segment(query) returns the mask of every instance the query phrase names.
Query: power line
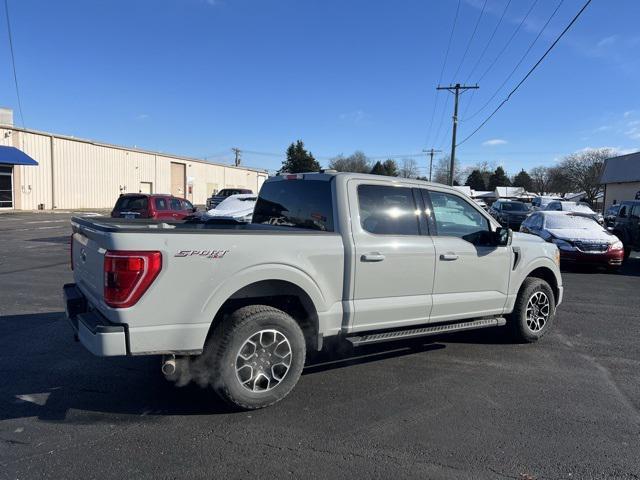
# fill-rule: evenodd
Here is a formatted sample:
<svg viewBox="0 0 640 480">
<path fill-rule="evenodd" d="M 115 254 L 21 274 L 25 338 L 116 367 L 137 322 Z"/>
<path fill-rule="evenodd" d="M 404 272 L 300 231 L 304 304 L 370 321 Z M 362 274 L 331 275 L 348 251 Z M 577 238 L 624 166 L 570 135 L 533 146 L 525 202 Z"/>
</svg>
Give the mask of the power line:
<svg viewBox="0 0 640 480">
<path fill-rule="evenodd" d="M 527 49 L 513 69 L 482 107 L 470 116 L 462 120 L 467 121 L 473 119 L 487 107 L 504 87 L 514 74 L 528 55 L 560 8 L 564 2 L 564 0 L 560 0 L 557 6 L 551 14 Z"/>
<path fill-rule="evenodd" d="M 470 37 L 462 57 L 454 75 L 452 76 L 454 81 L 457 77 L 459 72 L 465 60 L 469 50 L 477 31 L 479 25 L 485 10 L 486 5 L 488 0 L 485 0 L 482 7 L 481 11 L 475 24 L 471 37 Z"/>
<path fill-rule="evenodd" d="M 15 87 L 18 106 L 19 111 L 22 125 L 25 129 L 25 125 L 21 99 L 19 91 L 19 85 L 16 70 L 15 59 L 12 36 L 8 3 L 8 0 L 4 0 L 5 7 L 7 28 L 9 43 Z"/>
<path fill-rule="evenodd" d="M 483 79 L 501 57 L 508 48 L 523 25 L 538 2 L 538 0 L 534 0 L 531 6 L 514 31 L 501 50 L 487 68 L 478 79 L 476 83 L 480 83 Z"/>
<path fill-rule="evenodd" d="M 498 21 L 494 29 L 488 39 L 482 51 L 473 67 L 465 79 L 464 83 L 468 82 L 480 64 L 493 40 L 507 12 L 512 0 L 508 0 Z M 473 90 L 470 97 L 467 102 L 463 112 L 462 116 L 465 117 L 475 97 L 476 90 Z"/>
<path fill-rule="evenodd" d="M 479 15 L 477 19 L 472 33 L 467 43 L 465 50 L 458 66 L 452 78 L 452 82 L 455 81 L 465 60 L 469 50 L 477 32 L 477 30 L 485 10 L 486 6 L 488 0 L 485 0 Z M 443 108 L 435 138 L 437 139 L 441 130 L 443 122 L 445 116 L 449 101 L 449 97 L 446 98 L 445 103 Z M 438 84 L 439 86 L 441 83 L 441 77 Z M 457 102 L 457 96 L 456 99 Z"/>
<path fill-rule="evenodd" d="M 448 58 L 452 41 L 454 34 L 460 10 L 461 0 L 458 0 L 456 11 L 454 18 L 454 20 L 450 34 L 446 51 L 445 55 L 441 69 L 440 74 L 438 81 L 438 86 L 442 81 L 442 79 Z M 434 96 L 434 100 L 432 112 L 427 135 L 427 145 L 431 137 L 432 128 L 436 109 L 438 101 L 437 90 Z"/>
<path fill-rule="evenodd" d="M 511 97 L 543 61 L 546 57 L 560 40 L 578 19 L 591 2 L 591 0 L 587 0 L 583 6 L 559 35 L 540 58 L 514 88 L 510 92 L 507 96 L 485 120 L 470 134 L 461 141 L 458 146 L 463 144 L 479 131 L 500 109 Z"/>
<path fill-rule="evenodd" d="M 504 9 L 495 27 L 477 60 L 473 67 L 464 81 L 464 84 L 468 82 L 475 71 L 484 57 L 498 30 L 501 24 L 512 1 L 513 0 L 508 0 Z M 474 91 L 472 94 L 476 92 Z"/>
</svg>

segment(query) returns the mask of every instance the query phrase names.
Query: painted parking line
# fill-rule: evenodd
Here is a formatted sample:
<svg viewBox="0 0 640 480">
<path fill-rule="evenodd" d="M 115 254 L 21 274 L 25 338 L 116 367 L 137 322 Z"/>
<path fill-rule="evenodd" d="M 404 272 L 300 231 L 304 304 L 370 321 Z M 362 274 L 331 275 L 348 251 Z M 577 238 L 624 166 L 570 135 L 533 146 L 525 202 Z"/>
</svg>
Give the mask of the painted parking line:
<svg viewBox="0 0 640 480">
<path fill-rule="evenodd" d="M 50 223 L 58 223 L 67 222 L 70 220 L 63 219 L 59 219 L 57 220 L 43 220 L 35 221 L 23 222 L 26 224 L 31 224 Z"/>
</svg>

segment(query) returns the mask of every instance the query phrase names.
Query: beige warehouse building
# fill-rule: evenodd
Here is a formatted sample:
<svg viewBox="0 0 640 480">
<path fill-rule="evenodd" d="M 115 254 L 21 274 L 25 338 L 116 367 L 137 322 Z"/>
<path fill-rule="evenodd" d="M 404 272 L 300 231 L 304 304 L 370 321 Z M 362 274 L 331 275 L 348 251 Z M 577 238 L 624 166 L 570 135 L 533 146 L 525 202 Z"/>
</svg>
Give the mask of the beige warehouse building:
<svg viewBox="0 0 640 480">
<path fill-rule="evenodd" d="M 11 158 L 0 159 L 0 209 L 32 210 L 41 209 L 97 209 L 112 208 L 120 193 L 167 193 L 186 198 L 195 204 L 204 204 L 211 194 L 224 188 L 248 188 L 257 193 L 267 176 L 266 171 L 218 164 L 196 159 L 119 146 L 67 136 L 24 129 L 10 125 L 10 114 L 5 110 L 4 115 L 0 115 L 0 145 L 15 148 L 37 161 L 37 166 L 13 164 Z"/>
</svg>

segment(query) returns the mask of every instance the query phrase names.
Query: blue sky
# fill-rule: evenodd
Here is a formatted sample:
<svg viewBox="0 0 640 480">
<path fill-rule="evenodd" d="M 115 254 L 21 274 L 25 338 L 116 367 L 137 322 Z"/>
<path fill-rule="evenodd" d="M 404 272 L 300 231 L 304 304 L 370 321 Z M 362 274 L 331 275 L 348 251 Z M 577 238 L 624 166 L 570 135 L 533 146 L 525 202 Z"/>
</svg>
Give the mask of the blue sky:
<svg viewBox="0 0 640 480">
<path fill-rule="evenodd" d="M 331 156 L 361 150 L 370 156 L 417 154 L 429 146 L 449 150 L 452 101 L 447 92 L 435 93 L 458 0 L 400 0 L 386 3 L 361 0 L 73 0 L 63 1 L 9 0 L 16 62 L 26 127 L 30 128 L 226 162 L 232 161 L 231 146 L 243 148 L 246 165 L 273 169 L 281 165 L 279 156 L 291 141 L 301 138 L 324 165 Z M 540 164 L 548 165 L 564 155 L 588 147 L 611 146 L 625 152 L 640 148 L 640 95 L 636 90 L 640 74 L 640 3 L 636 0 L 594 0 L 571 31 L 493 120 L 459 148 L 457 156 L 463 165 L 484 161 L 501 164 L 511 173 Z M 532 10 L 508 47 L 482 79 L 479 91 L 461 96 L 459 140 L 472 131 L 519 80 L 583 4 L 583 0 L 564 0 L 518 69 L 485 110 L 464 122 L 490 99 L 527 50 L 561 0 L 512 0 L 491 43 L 487 43 L 509 0 L 486 0 L 462 0 L 442 83 L 477 80 L 506 44 L 532 5 Z M 20 125 L 3 10 L 0 21 L 0 105 L 16 109 L 15 122 Z M 466 50 L 478 19 L 476 34 Z"/>
</svg>

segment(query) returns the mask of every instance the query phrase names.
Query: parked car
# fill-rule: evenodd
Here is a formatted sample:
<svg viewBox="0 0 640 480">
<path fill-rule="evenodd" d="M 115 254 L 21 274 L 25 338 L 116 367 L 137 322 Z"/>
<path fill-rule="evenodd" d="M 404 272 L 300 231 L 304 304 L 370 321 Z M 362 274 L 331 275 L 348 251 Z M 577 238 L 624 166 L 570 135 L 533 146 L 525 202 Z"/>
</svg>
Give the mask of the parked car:
<svg viewBox="0 0 640 480">
<path fill-rule="evenodd" d="M 620 209 L 620 204 L 610 206 L 604 213 L 604 218 L 605 226 L 607 227 L 611 227 L 615 224 L 615 220 L 617 216 Z"/>
<path fill-rule="evenodd" d="M 627 201 L 621 202 L 619 211 L 610 230 L 621 239 L 625 247 L 624 255 L 626 260 L 630 255 L 631 251 L 640 251 L 640 199 L 633 201 Z"/>
<path fill-rule="evenodd" d="M 223 201 L 228 197 L 232 195 L 245 194 L 253 194 L 252 190 L 248 189 L 236 188 L 226 188 L 221 190 L 207 199 L 206 204 L 206 209 L 209 210 L 215 208 Z"/>
<path fill-rule="evenodd" d="M 556 244 L 560 251 L 561 261 L 582 264 L 600 265 L 614 269 L 621 265 L 624 257 L 624 248 L 623 243 L 620 239 L 591 218 L 578 215 L 572 212 L 540 211 L 531 214 L 523 223 L 520 228 L 521 232 L 536 235 L 549 242 Z"/>
<path fill-rule="evenodd" d="M 555 201 L 561 200 L 561 197 L 547 196 L 535 196 L 532 201 L 532 211 L 543 210 L 550 202 Z"/>
<path fill-rule="evenodd" d="M 193 214 L 197 209 L 188 200 L 170 195 L 166 194 L 124 194 L 119 197 L 111 213 L 111 217 L 116 218 L 143 219 L 157 219 L 182 220 L 188 216 Z"/>
<path fill-rule="evenodd" d="M 563 293 L 557 246 L 504 228 L 467 197 L 450 187 L 414 180 L 363 174 L 328 172 L 270 177 L 261 188 L 250 225 L 229 225 L 178 223 L 166 229 L 144 223 L 121 225 L 122 219 L 74 218 L 71 256 L 75 283 L 63 286 L 67 316 L 82 345 L 97 356 L 163 355 L 162 370 L 168 379 L 182 383 L 190 378 L 213 389 L 226 401 L 245 410 L 265 407 L 282 400 L 300 379 L 307 351 L 320 350 L 328 337 L 357 346 L 479 328 L 508 326 L 517 342 L 534 342 L 551 330 Z"/>
<path fill-rule="evenodd" d="M 257 195 L 253 194 L 239 194 L 229 196 L 214 208 L 204 213 L 202 217 L 203 219 L 212 218 L 230 218 L 244 222 L 251 222 L 255 205 L 257 200 Z"/>
<path fill-rule="evenodd" d="M 566 201 L 562 200 L 563 201 L 554 201 L 549 203 L 543 210 L 546 211 L 556 211 L 571 212 L 578 216 L 583 216 L 591 218 L 603 226 L 604 222 L 604 218 L 603 215 L 592 210 L 588 204 L 581 202 Z"/>
<path fill-rule="evenodd" d="M 517 201 L 502 200 L 498 200 L 492 204 L 489 212 L 501 225 L 510 228 L 519 229 L 521 224 L 530 213 L 529 207 L 525 203 Z"/>
</svg>

